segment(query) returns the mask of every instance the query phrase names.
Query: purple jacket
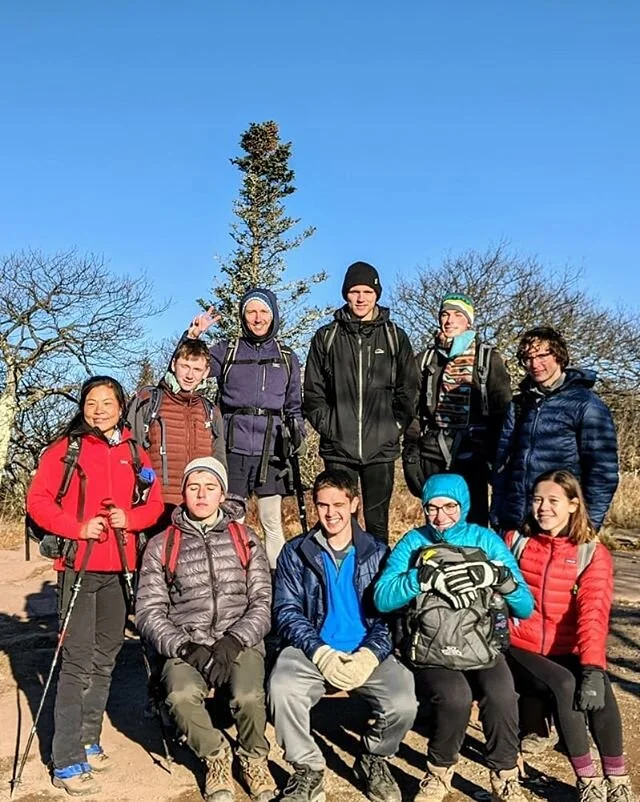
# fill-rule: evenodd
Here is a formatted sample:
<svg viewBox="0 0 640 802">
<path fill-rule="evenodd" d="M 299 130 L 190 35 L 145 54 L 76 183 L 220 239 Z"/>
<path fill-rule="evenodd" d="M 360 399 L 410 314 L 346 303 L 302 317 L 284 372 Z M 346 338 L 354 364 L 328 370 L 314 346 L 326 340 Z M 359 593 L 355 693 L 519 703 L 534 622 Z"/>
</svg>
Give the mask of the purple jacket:
<svg viewBox="0 0 640 802">
<path fill-rule="evenodd" d="M 253 342 L 249 331 L 243 326 L 244 335 L 237 340 L 238 346 L 233 361 L 223 377 L 223 365 L 230 345 L 235 346 L 235 340 L 221 340 L 210 348 L 211 374 L 218 382 L 219 392 L 218 400 L 223 416 L 225 440 L 228 452 L 256 456 L 262 455 L 266 435 L 270 435 L 269 454 L 283 457 L 283 422 L 280 410 L 288 417 L 293 417 L 300 432 L 305 434 L 302 411 L 300 363 L 295 353 L 287 349 L 290 359 L 290 375 L 276 339 L 279 327 L 279 315 L 275 295 L 269 290 L 262 290 L 269 299 L 273 313 L 273 325 L 271 335 L 263 342 Z M 273 410 L 271 432 L 267 432 L 269 417 L 263 414 L 246 414 L 233 411 L 240 408 L 252 408 L 266 410 Z"/>
</svg>

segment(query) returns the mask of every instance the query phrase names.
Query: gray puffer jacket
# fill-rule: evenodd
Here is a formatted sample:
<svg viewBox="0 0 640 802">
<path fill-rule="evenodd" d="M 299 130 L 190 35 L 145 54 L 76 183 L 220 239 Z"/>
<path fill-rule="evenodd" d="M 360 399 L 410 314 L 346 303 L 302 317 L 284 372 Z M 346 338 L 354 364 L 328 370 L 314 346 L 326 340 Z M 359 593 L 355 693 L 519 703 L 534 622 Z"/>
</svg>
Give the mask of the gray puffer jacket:
<svg viewBox="0 0 640 802">
<path fill-rule="evenodd" d="M 227 633 L 233 634 L 246 648 L 255 647 L 264 653 L 263 638 L 270 631 L 272 594 L 270 571 L 263 546 L 254 532 L 247 527 L 251 553 L 247 571 L 243 569 L 228 529 L 229 521 L 241 516 L 237 503 L 222 504 L 223 518 L 204 533 L 187 517 L 182 507 L 174 509 L 172 521 L 182 532 L 179 555 L 177 560 L 174 583 L 168 588 L 162 561 L 164 533 L 159 533 L 150 540 L 143 555 L 136 600 L 136 620 L 139 631 L 164 657 L 176 657 L 179 646 L 190 640 L 209 647 Z"/>
</svg>

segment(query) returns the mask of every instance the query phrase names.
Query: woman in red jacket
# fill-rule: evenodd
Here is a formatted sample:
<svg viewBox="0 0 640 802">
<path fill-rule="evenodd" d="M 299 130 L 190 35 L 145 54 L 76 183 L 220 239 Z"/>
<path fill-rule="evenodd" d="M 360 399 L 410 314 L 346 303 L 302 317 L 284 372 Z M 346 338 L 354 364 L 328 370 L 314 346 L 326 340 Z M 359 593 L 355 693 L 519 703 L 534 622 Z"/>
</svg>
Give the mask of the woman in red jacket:
<svg viewBox="0 0 640 802">
<path fill-rule="evenodd" d="M 589 521 L 581 488 L 575 477 L 566 470 L 548 471 L 536 480 L 531 511 L 521 534 L 509 532 L 506 540 L 518 557 L 522 573 L 534 596 L 535 610 L 529 620 L 512 620 L 509 660 L 518 688 L 550 694 L 553 699 L 557 723 L 577 777 L 577 789 L 579 802 L 632 802 L 635 798 L 631 789 L 623 755 L 622 727 L 619 711 L 606 670 L 606 645 L 613 592 L 613 567 L 611 555 L 605 546 L 597 542 L 597 536 Z M 589 731 L 593 737 L 601 757 L 604 779 L 598 777 L 589 749 Z M 523 536 L 520 554 L 516 543 Z M 589 561 L 580 573 L 581 564 Z"/>
<path fill-rule="evenodd" d="M 108 768 L 108 759 L 100 746 L 101 727 L 116 657 L 122 645 L 127 611 L 122 577 L 123 565 L 116 537 L 121 534 L 129 568 L 135 568 L 137 533 L 155 523 L 163 511 L 162 496 L 146 455 L 132 440 L 128 430 L 123 428 L 124 392 L 119 383 L 110 377 L 96 376 L 85 382 L 81 390 L 80 409 L 67 428 L 65 435 L 53 443 L 43 454 L 27 496 L 27 510 L 32 519 L 43 529 L 64 539 L 62 553 L 55 566 L 59 572 L 59 600 L 63 617 L 73 581 L 91 540 L 93 544 L 79 595 L 74 606 L 63 645 L 54 713 L 53 762 L 53 784 L 76 796 L 98 791 L 92 771 Z M 61 500 L 57 499 L 70 446 L 78 444 L 80 453 L 67 491 Z"/>
</svg>

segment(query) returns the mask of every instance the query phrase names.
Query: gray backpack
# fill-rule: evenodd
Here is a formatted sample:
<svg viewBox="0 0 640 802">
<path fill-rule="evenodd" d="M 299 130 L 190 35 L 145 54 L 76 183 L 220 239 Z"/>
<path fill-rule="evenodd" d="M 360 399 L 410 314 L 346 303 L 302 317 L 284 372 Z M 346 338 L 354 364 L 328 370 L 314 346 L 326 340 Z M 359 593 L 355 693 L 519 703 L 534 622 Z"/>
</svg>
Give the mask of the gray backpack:
<svg viewBox="0 0 640 802">
<path fill-rule="evenodd" d="M 415 668 L 440 667 L 463 671 L 489 668 L 496 663 L 501 653 L 507 649 L 509 644 L 508 615 L 507 606 L 502 596 L 488 587 L 477 590 L 477 597 L 473 605 L 466 609 L 454 610 L 445 598 L 433 591 L 418 594 L 407 614 L 404 650 L 408 662 Z M 473 561 L 487 561 L 487 556 L 483 550 L 473 547 L 459 547 L 443 543 L 431 545 L 421 551 L 416 564 L 420 563 L 423 554 L 430 551 L 429 558 L 441 563 L 457 563 Z"/>
</svg>

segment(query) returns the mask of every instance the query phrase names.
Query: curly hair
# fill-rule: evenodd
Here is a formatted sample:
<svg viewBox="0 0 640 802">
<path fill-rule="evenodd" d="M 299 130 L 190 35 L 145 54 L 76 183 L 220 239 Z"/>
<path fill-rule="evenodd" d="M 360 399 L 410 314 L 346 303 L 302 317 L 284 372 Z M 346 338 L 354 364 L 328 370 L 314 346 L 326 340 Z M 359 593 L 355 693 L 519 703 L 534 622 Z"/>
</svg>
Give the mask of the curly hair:
<svg viewBox="0 0 640 802">
<path fill-rule="evenodd" d="M 555 329 L 549 326 L 541 326 L 526 331 L 522 336 L 519 343 L 516 356 L 521 365 L 526 366 L 530 349 L 543 343 L 547 344 L 550 352 L 555 358 L 563 371 L 569 363 L 569 356 L 568 347 L 565 338 Z"/>
</svg>

